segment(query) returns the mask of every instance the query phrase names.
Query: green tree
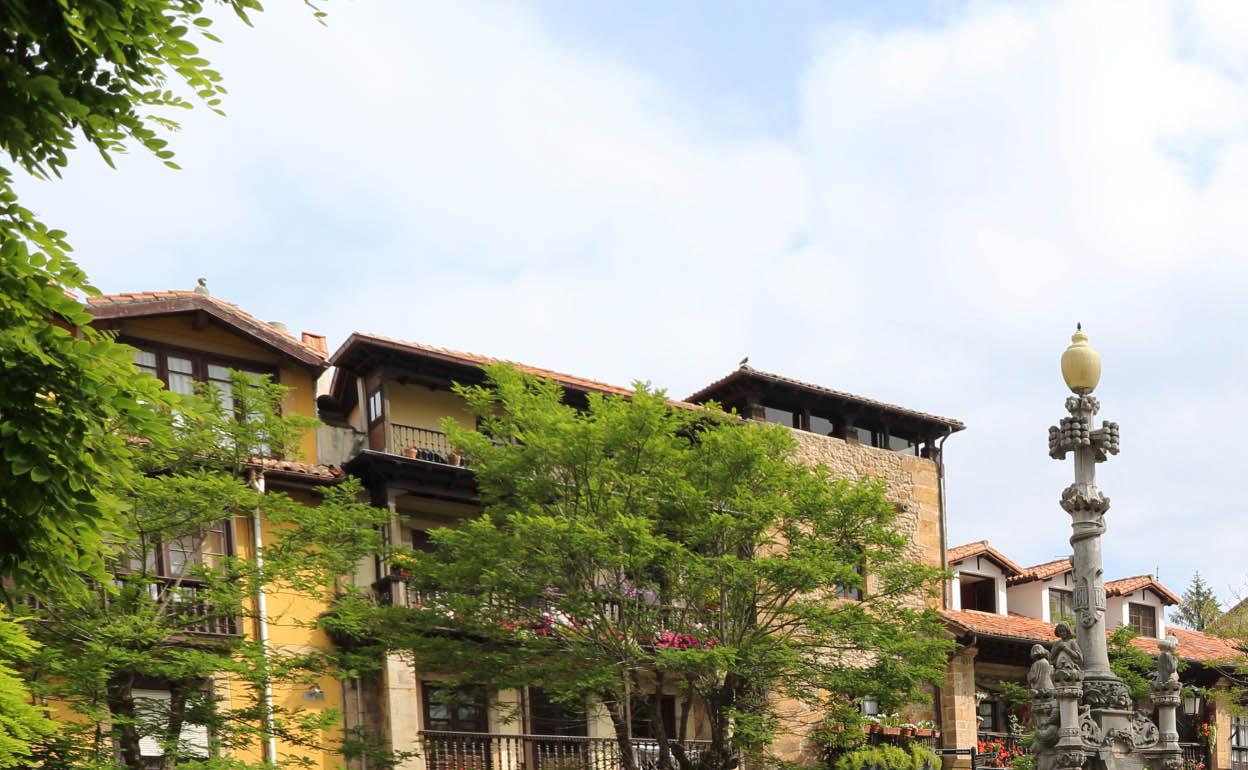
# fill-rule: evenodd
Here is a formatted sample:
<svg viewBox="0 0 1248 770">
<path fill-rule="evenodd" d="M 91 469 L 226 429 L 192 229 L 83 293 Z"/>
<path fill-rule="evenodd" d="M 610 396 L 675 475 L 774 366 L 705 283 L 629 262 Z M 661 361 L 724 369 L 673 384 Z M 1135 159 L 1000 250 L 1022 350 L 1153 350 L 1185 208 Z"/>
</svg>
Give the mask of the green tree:
<svg viewBox="0 0 1248 770">
<path fill-rule="evenodd" d="M 1137 702 L 1141 702 L 1151 697 L 1152 678 L 1156 670 L 1156 659 L 1132 643 L 1139 634 L 1129 626 L 1120 626 L 1111 633 L 1108 642 L 1108 652 L 1110 668 L 1129 688 L 1132 698 Z M 1179 665 L 1181 670 L 1185 665 L 1180 658 Z"/>
<path fill-rule="evenodd" d="M 411 655 L 421 670 L 443 671 L 459 684 L 488 690 L 538 685 L 551 699 L 580 708 L 595 699 L 609 711 L 625 767 L 634 765 L 629 725 L 634 710 L 647 709 L 662 766 L 732 768 L 737 754 L 762 751 L 785 715 L 778 694 L 790 704 L 823 705 L 830 693 L 876 696 L 887 709 L 917 698 L 921 685 L 940 679 L 948 646 L 936 614 L 923 604 L 939 584 L 939 572 L 908 559 L 908 540 L 896 530 L 897 512 L 877 482 L 850 483 L 830 478 L 826 469 L 797 462 L 794 438 L 783 428 L 739 421 L 719 411 L 676 407 L 641 385 L 628 398 L 590 395 L 584 409 L 569 407 L 558 385 L 494 365 L 484 387 L 460 388 L 480 426 L 479 432 L 444 424 L 475 470 L 484 514 L 457 527 L 433 531 L 434 553 L 409 555 L 413 591 L 427 599 L 413 608 L 343 606 L 334 622 Z M 683 734 L 693 701 L 703 704 L 710 727 L 711 747 L 694 763 L 666 733 L 657 696 L 666 691 L 686 695 L 676 730 Z"/>
<path fill-rule="evenodd" d="M 126 438 L 161 441 L 155 407 L 163 399 L 154 384 L 138 377 L 126 350 L 88 326 L 89 317 L 70 292 L 97 293 L 71 259 L 65 232 L 46 225 L 20 203 L 13 184 L 17 169 L 41 180 L 60 175 L 80 138 L 112 164 L 112 156 L 135 143 L 173 167 L 172 154 L 160 132 L 178 128 L 169 111 L 192 106 L 172 89 L 185 90 L 216 111 L 223 91 L 220 76 L 200 54 L 197 39 L 216 41 L 202 0 L 22 0 L 0 3 L 0 148 L 10 161 L 0 164 L 0 578 L 18 579 L 26 586 L 50 582 L 64 591 L 80 573 L 103 579 L 102 544 L 121 523 L 117 490 L 125 488 L 133 459 Z M 0 742 L 13 757 L 21 754 L 24 737 L 47 726 L 28 709 L 13 709 L 27 696 L 3 671 L 18 661 L 12 654 L 27 645 L 15 643 L 0 648 Z M 258 0 L 219 0 L 242 19 L 260 8 Z M 6 634 L 17 642 L 21 625 L 8 625 Z"/>
<path fill-rule="evenodd" d="M 305 688 L 339 663 L 332 652 L 268 647 L 241 632 L 256 620 L 259 590 L 329 602 L 354 571 L 358 559 L 381 549 L 378 528 L 386 512 L 357 501 L 360 487 L 352 482 L 323 490 L 314 504 L 305 504 L 279 492 L 261 490 L 253 457 L 273 454 L 291 458 L 300 434 L 312 421 L 277 414 L 285 388 L 235 372 L 229 397 L 210 386 L 194 397 L 179 397 L 176 409 L 167 413 L 171 442 L 139 448 L 136 460 L 140 475 L 121 491 L 124 526 L 110 536 L 107 582 L 84 577 L 88 589 L 42 592 L 37 603 L 23 604 L 20 592 L 9 599 L 39 621 L 31 626 L 40 645 L 24 666 L 33 692 L 62 704 L 72 713 L 55 735 L 38 740 L 33 758 L 47 768 L 115 768 L 115 752 L 126 770 L 144 770 L 140 739 L 154 740 L 164 749 L 163 769 L 203 758 L 205 747 L 190 740 L 187 726 L 203 726 L 211 737 L 208 758 L 196 767 L 245 767 L 235 758 L 211 756 L 258 744 L 271 734 L 292 745 L 327 748 L 322 732 L 340 723 L 340 714 L 277 705 L 269 711 L 262 696 L 265 686 Z M 262 561 L 228 553 L 231 532 L 249 533 L 253 515 L 267 523 Z M 227 704 L 212 684 L 223 676 L 239 684 Z M 142 688 L 153 681 L 163 683 L 168 699 L 145 698 Z M 280 626 L 312 622 L 292 616 L 270 616 Z"/>
<path fill-rule="evenodd" d="M 1204 631 L 1223 614 L 1216 595 L 1197 571 L 1182 596 L 1182 604 L 1170 614 L 1173 621 L 1188 628 L 1199 631 Z"/>
</svg>

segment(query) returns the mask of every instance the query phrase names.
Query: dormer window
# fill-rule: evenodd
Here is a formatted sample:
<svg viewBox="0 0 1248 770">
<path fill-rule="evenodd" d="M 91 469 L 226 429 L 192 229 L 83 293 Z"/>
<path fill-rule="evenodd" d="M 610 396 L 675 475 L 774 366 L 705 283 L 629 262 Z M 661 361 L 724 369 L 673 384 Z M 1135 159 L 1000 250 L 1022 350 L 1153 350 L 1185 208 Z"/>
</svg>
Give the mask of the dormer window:
<svg viewBox="0 0 1248 770">
<path fill-rule="evenodd" d="M 1129 626 L 1143 637 L 1157 638 L 1157 620 L 1156 607 L 1149 605 L 1131 602 L 1128 609 Z"/>
<path fill-rule="evenodd" d="M 990 613 L 997 613 L 997 585 L 994 579 L 961 574 L 959 578 L 961 606 L 961 610 L 973 610 Z"/>
</svg>

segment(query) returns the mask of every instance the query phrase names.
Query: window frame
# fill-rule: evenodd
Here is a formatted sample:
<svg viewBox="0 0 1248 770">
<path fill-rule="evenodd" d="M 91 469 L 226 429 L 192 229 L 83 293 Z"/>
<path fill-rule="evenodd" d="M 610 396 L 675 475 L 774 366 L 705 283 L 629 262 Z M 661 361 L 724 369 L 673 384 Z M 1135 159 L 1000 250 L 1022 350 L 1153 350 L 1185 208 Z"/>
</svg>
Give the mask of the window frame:
<svg viewBox="0 0 1248 770">
<path fill-rule="evenodd" d="M 383 388 L 380 383 L 374 388 L 366 391 L 365 409 L 367 426 L 371 428 L 384 420 L 385 414 Z M 375 397 L 377 401 L 377 406 L 375 412 L 373 406 L 373 401 Z"/>
<path fill-rule="evenodd" d="M 1148 638 L 1157 638 L 1158 630 L 1158 618 L 1157 607 L 1152 605 L 1139 602 L 1128 602 L 1128 620 L 1127 624 L 1141 636 Z M 1137 609 L 1142 610 L 1147 610 L 1151 615 L 1151 632 L 1144 629 L 1136 624 L 1135 612 Z"/>
<path fill-rule="evenodd" d="M 172 573 L 171 543 L 164 540 L 155 540 L 151 546 L 151 573 L 153 577 L 166 581 L 176 581 L 194 586 L 201 582 L 187 575 L 185 569 L 181 575 Z M 215 555 L 226 560 L 237 555 L 233 516 L 221 520 L 220 525 L 223 536 L 223 553 Z M 121 571 L 130 574 L 142 571 L 147 568 L 135 569 L 130 563 L 131 555 L 127 554 Z M 143 554 L 142 558 L 147 564 L 147 554 Z M 202 552 L 200 561 L 194 563 L 202 565 Z"/>
<path fill-rule="evenodd" d="M 463 732 L 477 734 L 489 734 L 489 702 L 488 693 L 478 688 L 456 688 L 444 682 L 422 679 L 420 683 L 421 695 L 421 719 L 424 730 L 438 732 Z M 461 724 L 462 720 L 457 715 L 441 721 L 450 723 L 450 727 L 431 727 L 430 708 L 432 701 L 430 696 L 439 690 L 460 691 L 463 701 L 472 700 L 479 712 L 479 718 L 471 724 Z M 458 707 L 447 711 L 458 712 Z M 480 729 L 462 729 L 466 726 Z"/>
<path fill-rule="evenodd" d="M 1049 622 L 1056 623 L 1060 620 L 1072 620 L 1076 618 L 1074 610 L 1074 594 L 1073 590 L 1049 587 L 1047 590 L 1048 596 Z M 1054 614 L 1054 601 L 1056 595 L 1061 597 L 1058 601 L 1058 609 L 1064 607 L 1070 611 L 1065 614 Z"/>
<path fill-rule="evenodd" d="M 223 366 L 230 369 L 269 376 L 274 383 L 280 383 L 280 368 L 271 364 L 185 348 L 160 342 L 125 336 L 121 336 L 117 341 L 144 352 L 156 355 L 156 376 L 163 384 L 165 388 L 169 389 L 169 378 L 168 359 L 170 355 L 190 360 L 192 364 L 192 379 L 197 383 L 206 384 L 215 380 L 208 377 L 208 365 Z"/>
</svg>

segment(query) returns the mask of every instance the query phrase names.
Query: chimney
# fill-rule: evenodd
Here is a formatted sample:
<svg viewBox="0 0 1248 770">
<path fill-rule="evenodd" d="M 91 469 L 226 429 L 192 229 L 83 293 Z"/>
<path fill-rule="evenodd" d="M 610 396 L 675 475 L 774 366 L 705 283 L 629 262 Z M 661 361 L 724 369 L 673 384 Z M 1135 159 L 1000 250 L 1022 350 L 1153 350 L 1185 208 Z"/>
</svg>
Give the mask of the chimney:
<svg viewBox="0 0 1248 770">
<path fill-rule="evenodd" d="M 201 277 L 197 279 L 197 284 L 194 290 L 195 293 L 200 295 L 207 296 L 210 294 L 207 286 L 206 278 Z"/>
<path fill-rule="evenodd" d="M 301 334 L 301 340 L 304 345 L 318 352 L 323 356 L 327 355 L 327 349 L 326 336 L 309 332 L 303 331 Z"/>
<path fill-rule="evenodd" d="M 269 321 L 268 324 L 284 334 L 289 335 L 289 332 L 285 323 L 280 321 Z"/>
</svg>

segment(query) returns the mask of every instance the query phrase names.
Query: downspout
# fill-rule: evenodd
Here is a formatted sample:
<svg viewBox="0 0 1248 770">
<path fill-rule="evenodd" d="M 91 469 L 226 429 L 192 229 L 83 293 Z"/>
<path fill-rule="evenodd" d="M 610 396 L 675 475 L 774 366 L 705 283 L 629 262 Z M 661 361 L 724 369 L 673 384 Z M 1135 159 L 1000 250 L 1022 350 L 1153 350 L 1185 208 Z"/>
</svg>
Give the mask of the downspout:
<svg viewBox="0 0 1248 770">
<path fill-rule="evenodd" d="M 945 472 L 943 453 L 943 445 L 953 432 L 947 432 L 938 440 L 936 456 L 940 513 L 940 562 L 942 572 L 948 570 L 948 529 Z M 950 587 L 950 580 L 942 578 L 942 609 L 947 609 L 951 606 Z"/>
<path fill-rule="evenodd" d="M 943 448 L 944 443 L 952 432 L 947 432 L 939 439 L 936 449 L 936 461 L 938 477 L 939 512 L 940 518 L 940 561 L 942 573 L 948 570 L 947 544 L 948 540 L 947 529 L 946 500 Z M 934 697 L 936 704 L 934 721 L 943 733 L 943 688 L 939 686 L 934 688 Z M 950 594 L 950 581 L 942 576 L 942 609 L 948 609 L 951 601 Z"/>
<path fill-rule="evenodd" d="M 263 708 L 264 761 L 269 764 L 276 764 L 276 739 L 272 730 L 273 697 L 271 680 L 268 674 L 268 657 L 269 637 L 266 594 L 264 585 L 263 548 L 260 508 L 257 504 L 252 516 L 253 547 L 256 565 L 257 581 L 256 597 L 258 622 L 258 638 L 260 642 L 262 662 L 264 669 L 263 693 L 262 694 Z M 265 480 L 262 471 L 253 471 L 251 481 L 253 488 L 260 494 L 265 494 Z"/>
</svg>

